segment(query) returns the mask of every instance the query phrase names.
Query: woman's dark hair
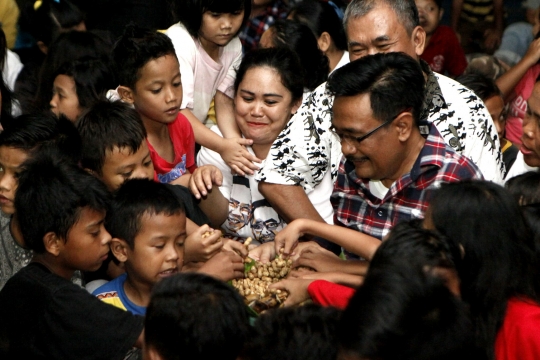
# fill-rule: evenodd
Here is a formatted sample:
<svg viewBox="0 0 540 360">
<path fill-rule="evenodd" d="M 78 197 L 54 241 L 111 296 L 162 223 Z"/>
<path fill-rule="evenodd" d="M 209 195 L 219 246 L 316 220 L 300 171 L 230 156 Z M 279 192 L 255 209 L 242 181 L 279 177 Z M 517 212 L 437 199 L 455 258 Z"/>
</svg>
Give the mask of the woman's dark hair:
<svg viewBox="0 0 540 360">
<path fill-rule="evenodd" d="M 435 228 L 446 237 L 462 246 L 464 250 L 463 260 L 457 268 L 460 277 L 462 298 L 470 305 L 473 322 L 475 326 L 477 345 L 484 350 L 488 358 L 494 358 L 494 345 L 497 333 L 502 324 L 505 314 L 508 300 L 513 297 L 522 296 L 538 301 L 539 288 L 538 265 L 533 237 L 528 227 L 517 202 L 507 190 L 491 182 L 477 181 L 464 181 L 459 183 L 446 184 L 434 193 L 428 211 Z"/>
<path fill-rule="evenodd" d="M 182 23 L 189 33 L 194 38 L 198 38 L 202 23 L 203 14 L 207 11 L 217 13 L 233 13 L 244 10 L 244 14 L 241 29 L 245 24 L 249 18 L 251 10 L 251 0 L 175 0 L 174 9 L 176 20 Z"/>
<path fill-rule="evenodd" d="M 532 204 L 540 204 L 540 172 L 535 171 L 531 171 L 526 173 L 519 175 L 508 180 L 505 184 L 506 189 L 511 193 L 521 206 Z"/>
<path fill-rule="evenodd" d="M 53 82 L 59 69 L 66 63 L 85 58 L 94 58 L 102 61 L 107 66 L 111 65 L 110 54 L 112 46 L 109 40 L 91 32 L 70 31 L 59 36 L 50 47 L 46 58 L 41 68 L 39 80 L 38 90 L 34 99 L 34 107 L 28 111 L 37 111 L 49 108 L 49 103 L 52 97 Z"/>
<path fill-rule="evenodd" d="M 473 91 L 483 102 L 490 98 L 494 96 L 503 96 L 500 90 L 497 86 L 494 80 L 481 73 L 467 73 L 459 76 L 456 80 Z"/>
<path fill-rule="evenodd" d="M 117 85 L 114 79 L 114 75 L 110 68 L 99 59 L 89 58 L 84 58 L 63 64 L 54 76 L 65 75 L 72 77 L 76 86 L 76 91 L 80 107 L 86 110 L 99 100 L 104 97 L 107 91 L 116 87 Z"/>
<path fill-rule="evenodd" d="M 330 5 L 327 1 L 319 0 L 304 0 L 290 10 L 289 17 L 293 20 L 307 25 L 318 39 L 325 31 L 329 34 L 336 48 L 343 51 L 347 51 L 347 40 L 342 21 L 336 12 L 335 8 Z"/>
<path fill-rule="evenodd" d="M 113 50 L 112 55 L 114 62 L 115 71 L 117 75 L 119 85 L 126 86 L 134 90 L 136 82 L 141 77 L 140 70 L 150 61 L 168 55 L 176 56 L 175 48 L 171 40 L 167 35 L 154 31 L 140 27 L 134 24 L 129 24 L 125 29 L 124 33 L 116 43 Z"/>
<path fill-rule="evenodd" d="M 36 41 L 41 41 L 48 47 L 61 32 L 72 28 L 83 22 L 85 18 L 83 13 L 74 4 L 67 0 L 41 0 L 41 4 L 38 6 L 39 2 L 32 1 L 28 2 L 25 11 L 22 12 L 20 22 L 21 29 L 28 31 L 34 37 Z"/>
<path fill-rule="evenodd" d="M 274 70 L 279 74 L 281 82 L 291 93 L 293 101 L 301 99 L 303 95 L 304 80 L 302 74 L 302 68 L 295 53 L 286 48 L 270 48 L 266 49 L 258 49 L 248 52 L 244 57 L 237 71 L 234 87 L 235 92 L 236 92 L 246 73 L 249 69 L 260 67 L 268 67 Z"/>
<path fill-rule="evenodd" d="M 329 64 L 328 59 L 318 47 L 317 40 L 311 30 L 306 25 L 290 20 L 277 20 L 267 31 L 271 31 L 273 47 L 285 47 L 295 52 L 299 59 L 303 69 L 302 73 L 304 77 L 304 87 L 311 91 L 321 84 L 326 81 L 329 71 Z"/>
</svg>

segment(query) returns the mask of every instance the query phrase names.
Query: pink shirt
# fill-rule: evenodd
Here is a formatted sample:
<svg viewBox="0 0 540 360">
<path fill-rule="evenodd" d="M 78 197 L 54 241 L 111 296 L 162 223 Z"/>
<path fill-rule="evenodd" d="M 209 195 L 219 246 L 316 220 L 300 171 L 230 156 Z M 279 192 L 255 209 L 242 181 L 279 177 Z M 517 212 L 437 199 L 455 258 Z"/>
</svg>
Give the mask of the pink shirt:
<svg viewBox="0 0 540 360">
<path fill-rule="evenodd" d="M 240 64 L 242 57 L 242 47 L 239 38 L 235 37 L 225 46 L 221 48 L 218 62 L 213 60 L 202 47 L 198 39 L 193 39 L 181 23 L 177 23 L 169 28 L 166 32 L 173 42 L 179 62 L 183 89 L 183 99 L 181 109 L 189 108 L 200 121 L 206 124 L 208 110 L 217 90 L 222 92 L 232 98 L 234 94 L 233 86 L 236 75 L 236 69 Z"/>
<path fill-rule="evenodd" d="M 510 104 L 509 112 L 505 129 L 506 133 L 505 138 L 506 138 L 519 147 L 521 145 L 522 127 L 523 119 L 527 110 L 527 101 L 531 94 L 537 78 L 540 73 L 540 64 L 536 64 L 527 70 L 527 71 L 523 77 L 515 87 L 514 92 L 516 96 Z"/>
</svg>

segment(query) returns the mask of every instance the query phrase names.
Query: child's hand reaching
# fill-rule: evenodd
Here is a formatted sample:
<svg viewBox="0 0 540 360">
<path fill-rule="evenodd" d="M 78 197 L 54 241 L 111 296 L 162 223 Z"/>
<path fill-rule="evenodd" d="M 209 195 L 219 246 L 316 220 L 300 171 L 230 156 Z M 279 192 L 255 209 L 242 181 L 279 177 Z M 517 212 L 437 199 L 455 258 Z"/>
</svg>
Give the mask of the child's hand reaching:
<svg viewBox="0 0 540 360">
<path fill-rule="evenodd" d="M 253 141 L 249 139 L 239 138 L 222 138 L 223 143 L 219 152 L 223 160 L 224 160 L 234 173 L 242 176 L 248 174 L 252 175 L 259 167 L 252 162 L 261 162 L 262 161 L 249 152 L 245 147 L 251 145 Z"/>
<path fill-rule="evenodd" d="M 285 279 L 270 285 L 268 289 L 275 289 L 286 290 L 289 294 L 283 305 L 288 306 L 299 304 L 311 298 L 308 292 L 308 288 L 311 283 L 316 280 L 306 279 Z"/>
<path fill-rule="evenodd" d="M 234 279 L 244 278 L 244 261 L 242 257 L 235 252 L 227 251 L 221 251 L 210 259 L 204 265 L 199 268 L 198 272 L 207 274 L 224 281 L 228 281 Z"/>
<path fill-rule="evenodd" d="M 198 199 L 207 195 L 208 191 L 211 190 L 213 185 L 221 186 L 223 178 L 221 171 L 216 167 L 212 165 L 205 165 L 197 168 L 190 177 L 188 186 L 193 195 Z"/>
<path fill-rule="evenodd" d="M 241 243 L 238 241 L 230 239 L 226 239 L 224 242 L 223 249 L 225 251 L 230 251 L 235 252 L 241 256 L 242 258 L 246 258 L 248 255 L 248 251 L 246 247 Z"/>
<path fill-rule="evenodd" d="M 186 238 L 184 246 L 184 262 L 196 262 L 207 261 L 219 252 L 223 246 L 223 242 L 221 236 L 222 235 L 221 231 L 212 229 L 207 224 L 200 227 Z"/>
</svg>

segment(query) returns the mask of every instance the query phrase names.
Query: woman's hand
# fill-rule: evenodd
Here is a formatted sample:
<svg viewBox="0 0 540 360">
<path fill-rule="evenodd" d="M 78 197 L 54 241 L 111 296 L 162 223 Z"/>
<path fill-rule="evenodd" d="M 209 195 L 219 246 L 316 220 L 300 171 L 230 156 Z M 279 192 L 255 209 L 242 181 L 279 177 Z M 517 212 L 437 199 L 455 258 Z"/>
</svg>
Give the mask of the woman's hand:
<svg viewBox="0 0 540 360">
<path fill-rule="evenodd" d="M 285 279 L 270 285 L 268 289 L 276 289 L 285 290 L 290 294 L 284 302 L 284 306 L 290 306 L 298 304 L 311 299 L 311 298 L 307 290 L 310 284 L 316 280 L 296 279 Z"/>
<path fill-rule="evenodd" d="M 219 152 L 222 158 L 227 164 L 231 168 L 232 172 L 243 176 L 247 174 L 252 175 L 259 167 L 252 162 L 260 162 L 262 161 L 248 151 L 244 146 L 250 146 L 253 141 L 249 139 L 239 138 L 222 138 L 223 143 Z"/>
<path fill-rule="evenodd" d="M 207 225 L 204 225 L 200 227 L 186 238 L 184 246 L 184 263 L 207 261 L 219 252 L 223 246 L 223 242 L 221 236 L 221 231 L 217 230 L 214 230 Z M 204 236 L 206 232 L 210 232 L 209 236 Z"/>
<path fill-rule="evenodd" d="M 273 260 L 276 256 L 274 242 L 268 242 L 263 244 L 262 244 L 249 251 L 249 257 L 262 263 L 267 263 Z"/>
<path fill-rule="evenodd" d="M 197 168 L 191 175 L 188 186 L 193 195 L 198 199 L 207 195 L 209 190 L 211 190 L 213 185 L 221 186 L 223 179 L 221 171 L 216 167 L 212 165 L 205 165 Z"/>
</svg>

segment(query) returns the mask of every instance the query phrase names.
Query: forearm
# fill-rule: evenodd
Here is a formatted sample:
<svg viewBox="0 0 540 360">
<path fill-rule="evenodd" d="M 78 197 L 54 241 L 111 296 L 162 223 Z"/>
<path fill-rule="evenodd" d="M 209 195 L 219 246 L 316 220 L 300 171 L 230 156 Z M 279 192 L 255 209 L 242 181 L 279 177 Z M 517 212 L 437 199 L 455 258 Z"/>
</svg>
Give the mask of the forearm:
<svg viewBox="0 0 540 360">
<path fill-rule="evenodd" d="M 461 13 L 463 4 L 463 0 L 453 0 L 452 4 L 451 25 L 452 29 L 457 32 L 457 31 L 459 20 Z"/>
<path fill-rule="evenodd" d="M 205 126 L 188 108 L 181 110 L 182 114 L 187 117 L 192 127 L 195 139 L 197 143 L 216 152 L 221 153 L 222 149 L 223 138 L 218 135 Z"/>
<path fill-rule="evenodd" d="M 215 103 L 216 116 L 217 120 L 217 124 L 224 138 L 236 138 L 241 137 L 241 134 L 235 120 L 234 109 L 233 104 L 233 100 L 226 95 L 220 91 L 217 91 L 214 99 Z"/>
<path fill-rule="evenodd" d="M 329 224 L 308 219 L 300 219 L 295 221 L 298 221 L 301 232 L 320 237 L 330 241 L 357 255 L 366 259 L 370 260 L 381 243 L 379 239 L 372 237 L 361 232 L 344 227 Z M 359 266 L 357 265 L 346 265 L 349 266 Z"/>
<path fill-rule="evenodd" d="M 320 222 L 325 222 L 324 220 L 316 210 L 301 186 L 274 184 L 272 183 L 260 182 L 258 187 L 260 192 L 271 205 L 274 210 L 288 223 L 300 218 L 309 219 Z"/>
<path fill-rule="evenodd" d="M 493 1 L 494 5 L 494 26 L 496 30 L 500 31 L 501 36 L 504 29 L 504 17 L 503 0 L 495 0 Z"/>
<path fill-rule="evenodd" d="M 535 64 L 526 56 L 525 56 L 514 66 L 501 76 L 495 81 L 497 86 L 500 90 L 505 100 L 508 101 L 513 93 L 514 88 L 523 77 L 524 75 L 531 66 Z"/>
<path fill-rule="evenodd" d="M 222 194 L 218 187 L 219 186 L 213 186 L 212 189 L 207 191 L 207 195 L 201 199 L 199 203 L 199 207 L 208 217 L 211 223 L 212 227 L 219 228 L 223 222 L 227 219 L 228 213 L 229 202 Z"/>
</svg>

